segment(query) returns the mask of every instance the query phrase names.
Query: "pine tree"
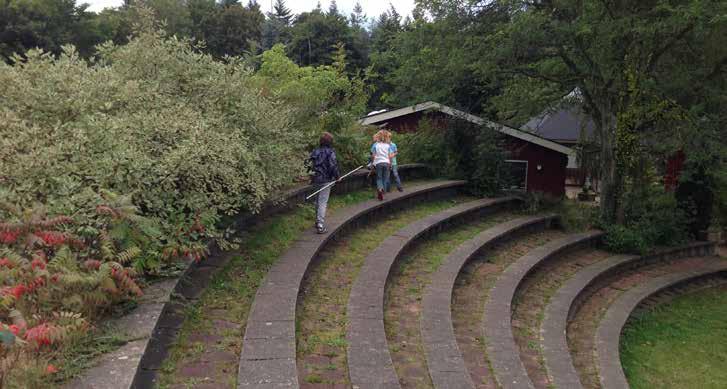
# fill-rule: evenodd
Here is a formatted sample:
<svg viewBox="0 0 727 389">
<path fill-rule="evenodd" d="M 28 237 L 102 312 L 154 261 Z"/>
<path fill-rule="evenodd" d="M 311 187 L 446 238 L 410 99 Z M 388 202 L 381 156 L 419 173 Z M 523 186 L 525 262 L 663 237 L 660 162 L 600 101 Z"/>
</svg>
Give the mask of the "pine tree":
<svg viewBox="0 0 727 389">
<path fill-rule="evenodd" d="M 363 12 L 363 9 L 359 1 L 357 1 L 353 9 L 353 11 L 350 15 L 350 22 L 351 26 L 355 29 L 362 27 L 366 20 L 366 16 Z"/>
<path fill-rule="evenodd" d="M 329 6 L 328 15 L 333 16 L 338 16 L 339 14 L 338 8 L 337 5 L 336 0 L 331 0 L 331 2 Z"/>
<path fill-rule="evenodd" d="M 290 25 L 293 15 L 292 11 L 286 7 L 285 0 L 277 0 L 273 7 L 273 11 L 270 15 L 271 18 L 274 18 L 288 26 Z"/>
</svg>

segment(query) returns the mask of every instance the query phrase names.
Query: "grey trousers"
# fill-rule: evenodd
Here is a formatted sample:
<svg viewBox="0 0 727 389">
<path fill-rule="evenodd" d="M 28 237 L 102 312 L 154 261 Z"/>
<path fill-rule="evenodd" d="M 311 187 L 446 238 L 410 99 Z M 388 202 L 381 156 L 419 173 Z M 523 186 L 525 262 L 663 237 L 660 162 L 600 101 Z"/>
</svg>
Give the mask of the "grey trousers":
<svg viewBox="0 0 727 389">
<path fill-rule="evenodd" d="M 331 190 L 331 187 L 329 187 L 322 191 L 317 195 L 316 210 L 316 225 L 322 225 L 324 224 L 327 207 L 328 202 Z"/>
</svg>

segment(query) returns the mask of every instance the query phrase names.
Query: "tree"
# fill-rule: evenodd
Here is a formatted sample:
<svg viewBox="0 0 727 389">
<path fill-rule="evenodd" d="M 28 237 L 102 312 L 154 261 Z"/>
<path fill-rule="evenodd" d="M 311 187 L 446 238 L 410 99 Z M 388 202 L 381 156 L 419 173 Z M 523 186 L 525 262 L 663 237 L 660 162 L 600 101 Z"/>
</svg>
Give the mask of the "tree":
<svg viewBox="0 0 727 389">
<path fill-rule="evenodd" d="M 357 2 L 354 7 L 349 19 L 350 33 L 349 44 L 347 47 L 347 55 L 349 59 L 349 72 L 357 71 L 368 67 L 370 62 L 370 35 L 365 26 L 367 19 L 359 2 Z"/>
<path fill-rule="evenodd" d="M 336 16 L 340 16 L 337 5 L 336 0 L 331 0 L 330 5 L 329 3 L 328 15 L 336 17 Z"/>
<path fill-rule="evenodd" d="M 291 23 L 293 16 L 292 11 L 286 7 L 284 0 L 277 0 L 272 10 L 274 11 L 267 14 L 267 18 L 263 26 L 263 49 L 267 50 L 273 47 L 275 44 L 282 43 L 286 45 L 291 41 Z"/>
<path fill-rule="evenodd" d="M 285 0 L 277 0 L 273 8 L 273 12 L 271 18 L 274 18 L 281 22 L 286 26 L 289 26 L 293 18 L 293 14 L 291 10 L 285 6 Z"/>
<path fill-rule="evenodd" d="M 0 55 L 7 63 L 13 53 L 23 54 L 27 50 L 37 47 L 55 54 L 60 53 L 62 45 L 71 43 L 77 46 L 79 52 L 86 57 L 94 53 L 94 46 L 102 41 L 103 37 L 99 31 L 94 14 L 87 12 L 87 4 L 77 5 L 75 0 L 40 0 L 32 2 L 17 0 L 1 0 L 0 5 L 0 20 L 4 21 L 0 25 Z"/>
<path fill-rule="evenodd" d="M 399 27 L 389 21 L 394 18 L 392 11 L 379 17 L 378 24 L 374 30 L 376 45 L 381 51 L 375 51 L 371 57 L 376 75 L 377 91 L 371 103 L 373 109 L 383 106 L 398 107 L 428 100 L 433 100 L 471 112 L 481 113 L 487 100 L 499 92 L 496 87 L 487 83 L 476 70 L 476 65 L 482 56 L 481 37 L 491 34 L 497 22 L 506 18 L 501 12 L 491 12 L 474 15 L 465 15 L 458 13 L 444 14 L 432 20 L 426 20 L 422 11 L 409 23 Z"/>
<path fill-rule="evenodd" d="M 186 2 L 182 2 L 177 0 L 145 0 L 144 5 L 154 10 L 157 19 L 164 22 L 166 32 L 170 35 L 176 35 L 180 37 L 190 36 L 192 28 L 192 21 L 190 17 L 190 10 Z"/>
<path fill-rule="evenodd" d="M 725 15 L 727 5 L 719 1 L 679 1 L 655 0 L 621 3 L 571 0 L 555 2 L 548 1 L 538 2 L 523 1 L 477 2 L 467 8 L 468 12 L 477 13 L 492 7 L 505 7 L 511 19 L 498 25 L 496 34 L 488 35 L 484 41 L 488 56 L 478 64 L 480 72 L 495 75 L 506 84 L 504 94 L 511 97 L 505 101 L 533 101 L 528 96 L 537 95 L 541 101 L 558 97 L 577 87 L 582 94 L 584 107 L 595 123 L 597 140 L 600 145 L 601 175 L 601 216 L 606 221 L 622 221 L 624 186 L 644 157 L 648 156 L 649 136 L 658 133 L 676 135 L 679 129 L 691 129 L 686 113 L 691 107 L 681 105 L 670 91 L 676 69 L 672 62 L 678 59 L 678 52 L 690 48 L 705 48 L 704 35 L 724 28 L 724 19 L 714 15 Z M 692 84 L 703 78 L 701 72 L 687 71 L 680 78 Z M 723 62 L 727 57 L 723 48 L 717 56 Z M 723 68 L 718 68 L 718 72 L 723 75 Z"/>
<path fill-rule="evenodd" d="M 292 30 L 292 39 L 288 47 L 288 53 L 299 65 L 314 66 L 331 63 L 336 43 L 342 42 L 349 48 L 350 37 L 349 28 L 345 17 L 337 13 L 324 13 L 319 7 L 309 12 L 300 13 L 294 22 Z"/>
<path fill-rule="evenodd" d="M 246 7 L 236 4 L 224 7 L 218 12 L 212 30 L 207 38 L 207 44 L 209 52 L 218 57 L 227 55 L 232 56 L 240 55 L 247 52 L 255 52 L 262 42 L 262 26 L 265 19 L 257 3 L 251 2 Z"/>
<path fill-rule="evenodd" d="M 366 16 L 363 11 L 361 4 L 357 1 L 349 18 L 351 27 L 354 29 L 362 28 L 366 22 Z"/>
</svg>

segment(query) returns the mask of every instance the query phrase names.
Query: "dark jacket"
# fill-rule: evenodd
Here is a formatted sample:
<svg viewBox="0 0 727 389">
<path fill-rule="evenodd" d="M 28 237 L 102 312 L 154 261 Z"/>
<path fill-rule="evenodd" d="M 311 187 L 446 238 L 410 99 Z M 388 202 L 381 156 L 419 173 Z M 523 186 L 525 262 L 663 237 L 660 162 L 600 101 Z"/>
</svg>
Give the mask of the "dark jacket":
<svg viewBox="0 0 727 389">
<path fill-rule="evenodd" d="M 312 172 L 312 183 L 317 184 L 327 183 L 338 179 L 340 175 L 334 149 L 328 146 L 323 146 L 313 150 L 310 155 L 310 164 Z"/>
</svg>

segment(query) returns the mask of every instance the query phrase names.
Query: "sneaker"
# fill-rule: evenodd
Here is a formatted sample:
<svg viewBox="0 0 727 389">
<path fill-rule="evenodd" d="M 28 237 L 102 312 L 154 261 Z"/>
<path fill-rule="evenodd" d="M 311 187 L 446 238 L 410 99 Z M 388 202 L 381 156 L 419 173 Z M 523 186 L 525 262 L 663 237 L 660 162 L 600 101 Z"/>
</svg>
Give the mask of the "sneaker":
<svg viewBox="0 0 727 389">
<path fill-rule="evenodd" d="M 321 224 L 320 224 L 316 226 L 316 230 L 318 234 L 323 234 L 327 232 L 327 230 L 325 226 Z"/>
<path fill-rule="evenodd" d="M 383 190 L 378 190 L 377 192 L 377 196 L 378 200 L 383 201 L 384 199 Z"/>
<path fill-rule="evenodd" d="M 403 192 L 404 191 L 403 187 L 399 187 L 396 189 L 400 192 Z"/>
</svg>

